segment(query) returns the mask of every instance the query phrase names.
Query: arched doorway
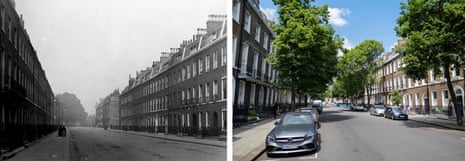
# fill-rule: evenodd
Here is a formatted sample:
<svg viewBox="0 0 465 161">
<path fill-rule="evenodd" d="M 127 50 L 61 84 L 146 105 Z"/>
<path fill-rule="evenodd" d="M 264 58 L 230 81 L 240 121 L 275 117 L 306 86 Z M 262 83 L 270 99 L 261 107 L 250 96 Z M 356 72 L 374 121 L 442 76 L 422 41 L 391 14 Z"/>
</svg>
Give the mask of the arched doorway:
<svg viewBox="0 0 465 161">
<path fill-rule="evenodd" d="M 214 129 L 218 128 L 218 123 L 219 119 L 218 121 L 218 116 L 217 112 L 214 112 L 213 117 L 213 125 L 212 123 L 213 128 L 216 128 Z"/>
<path fill-rule="evenodd" d="M 192 115 L 192 122 L 191 123 L 193 128 L 196 129 L 200 126 L 198 126 L 198 121 L 197 116 L 194 112 Z"/>
<path fill-rule="evenodd" d="M 212 130 L 212 134 L 216 136 L 220 135 L 221 129 L 219 127 L 219 121 L 218 114 L 216 111 L 213 113 L 212 124 L 213 128 L 210 130 Z"/>
</svg>

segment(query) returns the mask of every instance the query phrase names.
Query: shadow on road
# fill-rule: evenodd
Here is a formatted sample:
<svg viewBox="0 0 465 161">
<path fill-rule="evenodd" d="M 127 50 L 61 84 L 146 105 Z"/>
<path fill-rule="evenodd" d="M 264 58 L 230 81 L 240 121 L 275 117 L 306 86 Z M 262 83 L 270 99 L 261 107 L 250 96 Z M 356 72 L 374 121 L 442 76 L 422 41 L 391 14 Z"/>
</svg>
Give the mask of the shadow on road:
<svg viewBox="0 0 465 161">
<path fill-rule="evenodd" d="M 447 128 L 442 127 L 428 124 L 424 123 L 417 122 L 409 120 L 394 120 L 397 121 L 403 121 L 403 125 L 404 125 L 409 128 L 432 128 L 444 130 L 447 130 Z"/>
<path fill-rule="evenodd" d="M 326 111 L 328 112 L 323 112 L 320 116 L 320 122 L 326 122 L 324 123 L 332 122 L 343 121 L 355 118 L 357 116 L 347 115 L 343 115 L 341 111 Z"/>
</svg>

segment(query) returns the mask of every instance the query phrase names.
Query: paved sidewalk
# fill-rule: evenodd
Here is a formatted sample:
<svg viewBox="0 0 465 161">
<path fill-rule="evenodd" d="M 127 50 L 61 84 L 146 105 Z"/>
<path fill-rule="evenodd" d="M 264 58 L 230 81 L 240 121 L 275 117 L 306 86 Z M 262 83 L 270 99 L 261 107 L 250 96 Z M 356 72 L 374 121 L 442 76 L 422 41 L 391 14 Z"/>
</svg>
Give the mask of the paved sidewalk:
<svg viewBox="0 0 465 161">
<path fill-rule="evenodd" d="M 265 148 L 265 143 L 266 135 L 275 127 L 274 122 L 278 120 L 278 119 L 269 118 L 264 120 L 247 125 L 243 126 L 233 129 L 233 161 L 248 161 L 254 159 L 258 154 L 262 153 Z"/>
<path fill-rule="evenodd" d="M 157 134 L 153 133 L 142 132 L 128 131 L 119 130 L 111 129 L 107 129 L 110 131 L 135 135 L 150 137 L 155 138 L 168 140 L 185 142 L 198 144 L 214 146 L 221 147 L 226 147 L 227 145 L 226 141 L 225 140 L 221 140 L 217 139 L 219 138 L 218 136 L 214 137 L 210 137 L 198 138 L 191 136 L 178 136 L 171 134 L 166 135 L 161 133 Z"/>
<path fill-rule="evenodd" d="M 456 122 L 456 120 L 450 120 L 439 118 L 435 116 L 423 115 L 409 115 L 409 120 L 419 122 L 428 124 L 442 127 L 456 130 L 465 131 L 465 126 L 458 126 Z"/>
<path fill-rule="evenodd" d="M 58 137 L 57 131 L 47 136 L 42 140 L 40 140 L 34 144 L 20 152 L 15 154 L 16 155 L 7 160 L 8 161 L 70 161 L 70 155 L 69 134 L 65 137 Z"/>
</svg>

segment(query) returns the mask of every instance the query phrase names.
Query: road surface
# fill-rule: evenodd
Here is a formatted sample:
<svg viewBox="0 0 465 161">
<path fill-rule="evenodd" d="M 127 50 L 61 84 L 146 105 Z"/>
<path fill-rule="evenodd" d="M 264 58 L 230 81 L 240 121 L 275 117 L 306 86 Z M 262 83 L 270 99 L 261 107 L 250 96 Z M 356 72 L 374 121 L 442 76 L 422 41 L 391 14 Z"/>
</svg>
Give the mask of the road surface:
<svg viewBox="0 0 465 161">
<path fill-rule="evenodd" d="M 123 133 L 97 128 L 75 127 L 77 128 L 68 128 L 71 134 L 70 147 L 72 161 L 111 161 L 153 161 L 157 160 L 178 161 L 182 160 L 203 161 L 219 161 L 226 160 L 226 148 L 182 142 L 172 141 L 137 135 Z"/>
<path fill-rule="evenodd" d="M 325 108 L 323 113 L 320 117 L 322 126 L 319 130 L 322 137 L 321 149 L 315 153 L 268 158 L 265 153 L 256 160 L 273 160 L 277 161 L 292 160 L 346 161 L 411 161 L 415 160 L 428 161 L 461 161 L 465 160 L 465 132 L 440 128 L 438 127 L 412 121 L 396 120 L 386 119 L 382 117 L 370 116 L 368 112 L 360 112 L 344 111 L 339 108 Z"/>
</svg>

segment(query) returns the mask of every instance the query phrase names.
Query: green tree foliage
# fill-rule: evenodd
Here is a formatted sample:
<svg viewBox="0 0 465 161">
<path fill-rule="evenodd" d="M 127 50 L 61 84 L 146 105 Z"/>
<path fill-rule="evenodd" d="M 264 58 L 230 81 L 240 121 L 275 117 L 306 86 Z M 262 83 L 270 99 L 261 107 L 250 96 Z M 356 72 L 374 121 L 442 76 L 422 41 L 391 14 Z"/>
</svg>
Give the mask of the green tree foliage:
<svg viewBox="0 0 465 161">
<path fill-rule="evenodd" d="M 58 105 L 63 107 L 64 116 L 64 120 L 66 124 L 74 124 L 78 122 L 84 122 L 86 119 L 88 114 L 85 111 L 80 101 L 75 94 L 73 94 L 65 92 L 66 93 L 56 95 L 56 98 Z"/>
<path fill-rule="evenodd" d="M 340 79 L 336 79 L 333 84 L 332 89 L 331 87 L 332 97 L 341 97 L 345 98 L 348 97 L 348 93 L 347 95 L 346 90 L 343 89 L 343 83 Z"/>
<path fill-rule="evenodd" d="M 401 3 L 401 14 L 397 21 L 398 25 L 395 29 L 398 35 L 406 40 L 406 43 L 399 48 L 404 59 L 403 62 L 405 66 L 402 70 L 410 77 L 415 79 L 426 78 L 428 69 L 433 69 L 435 73 L 439 72 L 442 66 L 447 82 L 447 86 L 450 92 L 454 107 L 458 107 L 458 102 L 456 99 L 454 89 L 451 82 L 450 73 L 449 69 L 453 66 L 457 67 L 461 66 L 463 68 L 464 61 L 465 37 L 465 0 L 409 0 L 408 3 Z M 463 125 L 462 108 L 454 108 L 457 115 L 457 125 Z"/>
<path fill-rule="evenodd" d="M 351 96 L 355 96 L 359 97 L 362 96 L 365 90 L 369 92 L 371 91 L 370 89 L 376 79 L 375 75 L 379 67 L 376 62 L 377 58 L 384 52 L 384 49 L 381 42 L 374 40 L 365 40 L 353 49 L 351 50 L 345 50 L 346 53 L 341 57 L 337 65 L 338 73 L 337 81 L 338 81 L 339 90 L 345 91 L 338 93 L 343 93 L 346 97 Z M 368 100 L 368 104 L 370 104 L 370 100 Z"/>
<path fill-rule="evenodd" d="M 275 84 L 282 88 L 292 90 L 292 106 L 294 106 L 295 94 L 317 96 L 325 91 L 328 85 L 332 80 L 336 73 L 335 67 L 337 63 L 337 51 L 342 45 L 342 39 L 335 35 L 335 31 L 328 22 L 329 16 L 328 6 L 316 6 L 311 4 L 312 0 L 274 0 L 273 2 L 278 6 L 279 20 L 277 24 L 273 25 L 273 29 L 277 34 L 276 38 L 273 43 L 275 52 L 268 55 L 267 60 L 279 73 L 279 78 Z"/>
<path fill-rule="evenodd" d="M 398 91 L 400 90 L 394 89 L 391 91 L 391 100 L 395 105 L 399 105 L 401 103 L 402 97 L 401 93 Z"/>
</svg>

